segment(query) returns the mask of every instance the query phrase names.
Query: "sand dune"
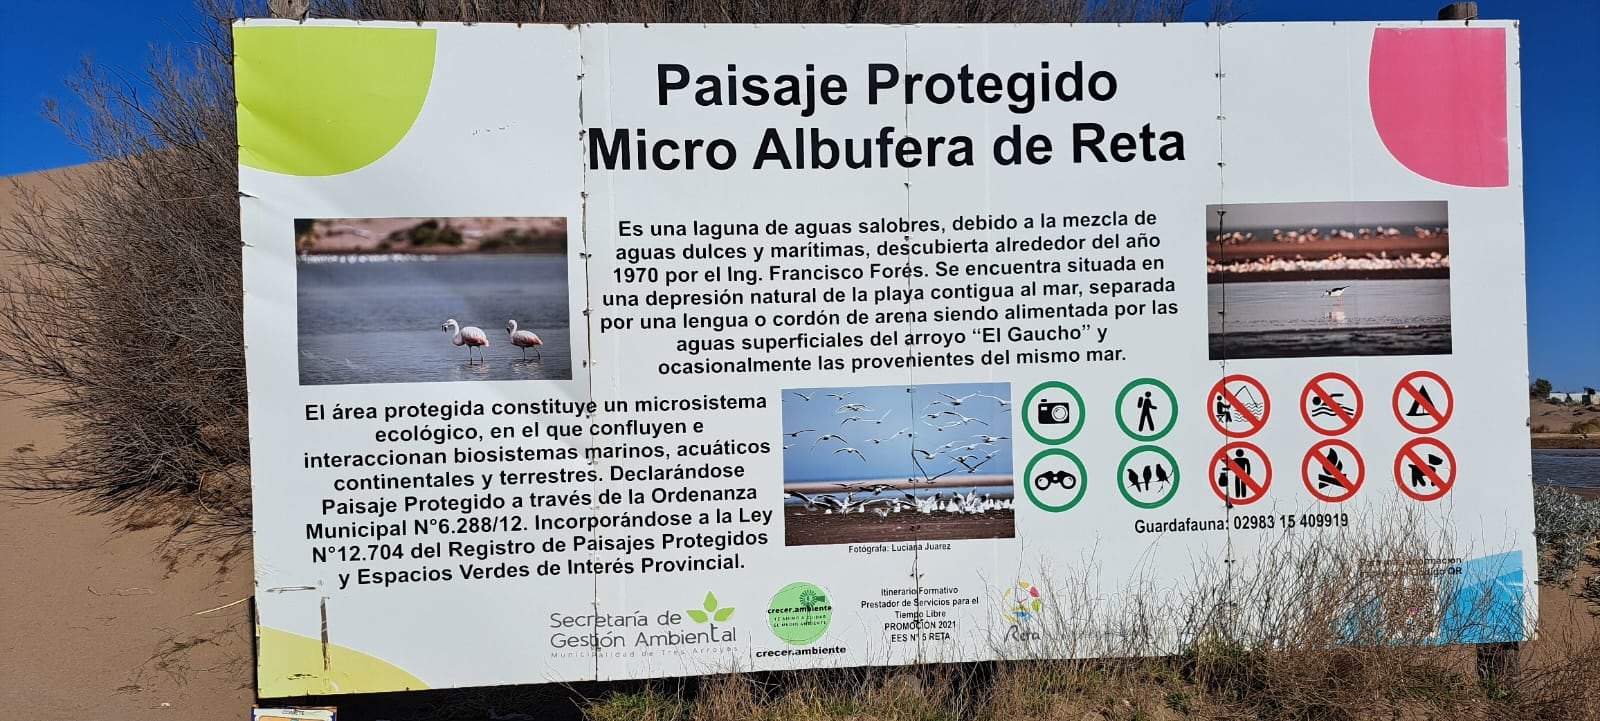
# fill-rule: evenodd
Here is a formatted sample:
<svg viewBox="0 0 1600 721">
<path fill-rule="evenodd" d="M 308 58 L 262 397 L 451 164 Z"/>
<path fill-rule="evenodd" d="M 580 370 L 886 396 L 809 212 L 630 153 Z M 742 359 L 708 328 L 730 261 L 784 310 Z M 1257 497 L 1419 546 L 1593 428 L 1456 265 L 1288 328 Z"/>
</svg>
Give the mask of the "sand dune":
<svg viewBox="0 0 1600 721">
<path fill-rule="evenodd" d="M 248 557 L 222 572 L 217 567 L 174 567 L 158 556 L 158 543 L 166 536 L 163 529 L 129 532 L 105 516 L 81 516 L 68 500 L 0 493 L 0 579 L 0 609 L 5 609 L 0 637 L 0 718 L 57 721 L 139 720 L 194 721 L 243 717 L 253 700 L 247 602 L 200 616 L 195 613 L 247 598 L 253 592 Z M 49 453 L 63 446 L 63 428 L 57 421 L 34 418 L 23 401 L 0 396 L 0 474 L 9 473 L 15 454 Z M 79 167 L 0 180 L 0 222 L 6 222 L 17 211 L 14 182 L 57 198 L 51 181 L 72 179 L 87 170 Z M 0 253 L 0 274 L 17 273 L 17 259 Z M 5 378 L 7 389 L 25 392 L 31 389 Z"/>
</svg>

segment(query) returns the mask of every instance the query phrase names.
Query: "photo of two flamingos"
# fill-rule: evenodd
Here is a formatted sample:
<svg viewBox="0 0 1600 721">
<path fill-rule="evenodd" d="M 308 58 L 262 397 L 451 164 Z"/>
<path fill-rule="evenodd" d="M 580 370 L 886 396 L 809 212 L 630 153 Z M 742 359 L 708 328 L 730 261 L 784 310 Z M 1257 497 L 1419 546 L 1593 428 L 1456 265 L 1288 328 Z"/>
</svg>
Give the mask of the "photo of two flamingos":
<svg viewBox="0 0 1600 721">
<path fill-rule="evenodd" d="M 421 217 L 417 218 L 306 219 L 295 223 L 299 378 L 302 385 L 489 380 L 568 380 L 572 378 L 566 218 Z"/>
<path fill-rule="evenodd" d="M 961 383 L 931 385 L 785 389 L 782 393 L 785 545 L 800 545 L 1015 537 L 1011 416 L 1014 412 L 1009 383 Z"/>
</svg>

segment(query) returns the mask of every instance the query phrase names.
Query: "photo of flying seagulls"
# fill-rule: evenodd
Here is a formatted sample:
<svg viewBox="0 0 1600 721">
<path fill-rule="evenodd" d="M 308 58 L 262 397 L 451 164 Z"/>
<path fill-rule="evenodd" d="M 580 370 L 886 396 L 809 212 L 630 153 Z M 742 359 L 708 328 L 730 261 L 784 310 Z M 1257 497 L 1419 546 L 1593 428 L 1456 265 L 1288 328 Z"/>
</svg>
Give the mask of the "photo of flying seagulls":
<svg viewBox="0 0 1600 721">
<path fill-rule="evenodd" d="M 1008 382 L 916 386 L 785 389 L 782 396 L 785 536 L 788 546 L 885 541 L 1014 538 L 1013 456 L 1011 442 L 1012 393 Z"/>
</svg>

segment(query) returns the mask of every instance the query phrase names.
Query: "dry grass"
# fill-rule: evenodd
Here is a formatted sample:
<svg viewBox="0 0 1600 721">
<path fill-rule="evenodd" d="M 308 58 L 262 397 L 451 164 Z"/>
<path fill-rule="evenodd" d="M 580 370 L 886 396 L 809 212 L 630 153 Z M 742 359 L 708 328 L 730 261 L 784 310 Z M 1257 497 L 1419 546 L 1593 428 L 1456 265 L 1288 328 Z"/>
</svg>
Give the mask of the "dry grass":
<svg viewBox="0 0 1600 721">
<path fill-rule="evenodd" d="M 1172 655 L 1117 658 L 1113 648 L 1100 646 L 1101 660 L 1026 659 L 977 664 L 926 665 L 879 669 L 732 675 L 704 679 L 695 693 L 660 685 L 606 695 L 585 705 L 589 719 L 616 721 L 627 719 L 856 721 L 902 719 L 997 721 L 1164 721 L 1178 719 L 1376 721 L 1380 719 L 1597 719 L 1600 709 L 1600 641 L 1592 634 L 1550 635 L 1525 645 L 1521 675 L 1480 680 L 1474 647 L 1441 643 L 1439 627 L 1468 632 L 1521 621 L 1442 584 L 1421 582 L 1418 572 L 1451 547 L 1446 533 L 1430 532 L 1415 519 L 1399 519 L 1374 531 L 1296 538 L 1228 575 L 1202 571 L 1187 587 L 1148 607 L 1147 636 L 1120 640 L 1124 649 L 1158 648 L 1163 634 L 1179 633 L 1181 649 Z M 1039 656 L 1095 647 L 1097 635 L 1074 620 L 1046 628 L 1045 635 L 1070 629 L 1077 634 Z M 1174 608 L 1194 607 L 1198 602 L 1222 611 L 1190 617 L 1175 628 L 1162 628 L 1154 620 Z M 1373 558 L 1391 561 L 1384 568 L 1410 571 L 1374 573 Z M 1106 616 L 1091 622 L 1127 624 L 1130 618 Z"/>
<path fill-rule="evenodd" d="M 248 529 L 247 429 L 240 317 L 239 239 L 228 26 L 212 23 L 194 28 L 198 39 L 189 55 L 159 55 L 135 78 L 87 63 L 70 84 L 75 103 L 46 105 L 46 115 L 100 163 L 76 171 L 51 194 L 20 193 L 18 209 L 0 229 L 0 250 L 19 260 L 17 272 L 0 280 L 0 373 L 22 381 L 5 392 L 29 395 L 38 414 L 64 419 L 69 430 L 62 453 L 18 455 L 4 483 L 17 489 L 77 494 L 93 510 L 152 516 L 221 539 L 239 539 Z"/>
</svg>

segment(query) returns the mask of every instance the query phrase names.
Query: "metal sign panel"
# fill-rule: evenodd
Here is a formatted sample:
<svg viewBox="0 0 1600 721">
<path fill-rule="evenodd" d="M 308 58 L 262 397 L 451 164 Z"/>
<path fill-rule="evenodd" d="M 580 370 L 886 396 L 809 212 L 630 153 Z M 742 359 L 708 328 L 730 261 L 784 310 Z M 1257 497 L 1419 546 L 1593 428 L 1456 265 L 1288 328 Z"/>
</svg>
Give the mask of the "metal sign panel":
<svg viewBox="0 0 1600 721">
<path fill-rule="evenodd" d="M 1175 651 L 1215 618 L 1252 606 L 1237 578 L 1274 569 L 1291 548 L 1374 548 L 1349 540 L 1409 520 L 1450 540 L 1402 536 L 1355 562 L 1475 599 L 1499 622 L 1465 624 L 1453 609 L 1417 637 L 1428 643 L 1518 640 L 1529 632 L 1535 587 L 1527 434 L 1516 26 L 1510 23 L 1044 26 L 514 26 L 248 21 L 235 26 L 262 695 L 267 696 L 666 676 L 720 671 Z"/>
</svg>

